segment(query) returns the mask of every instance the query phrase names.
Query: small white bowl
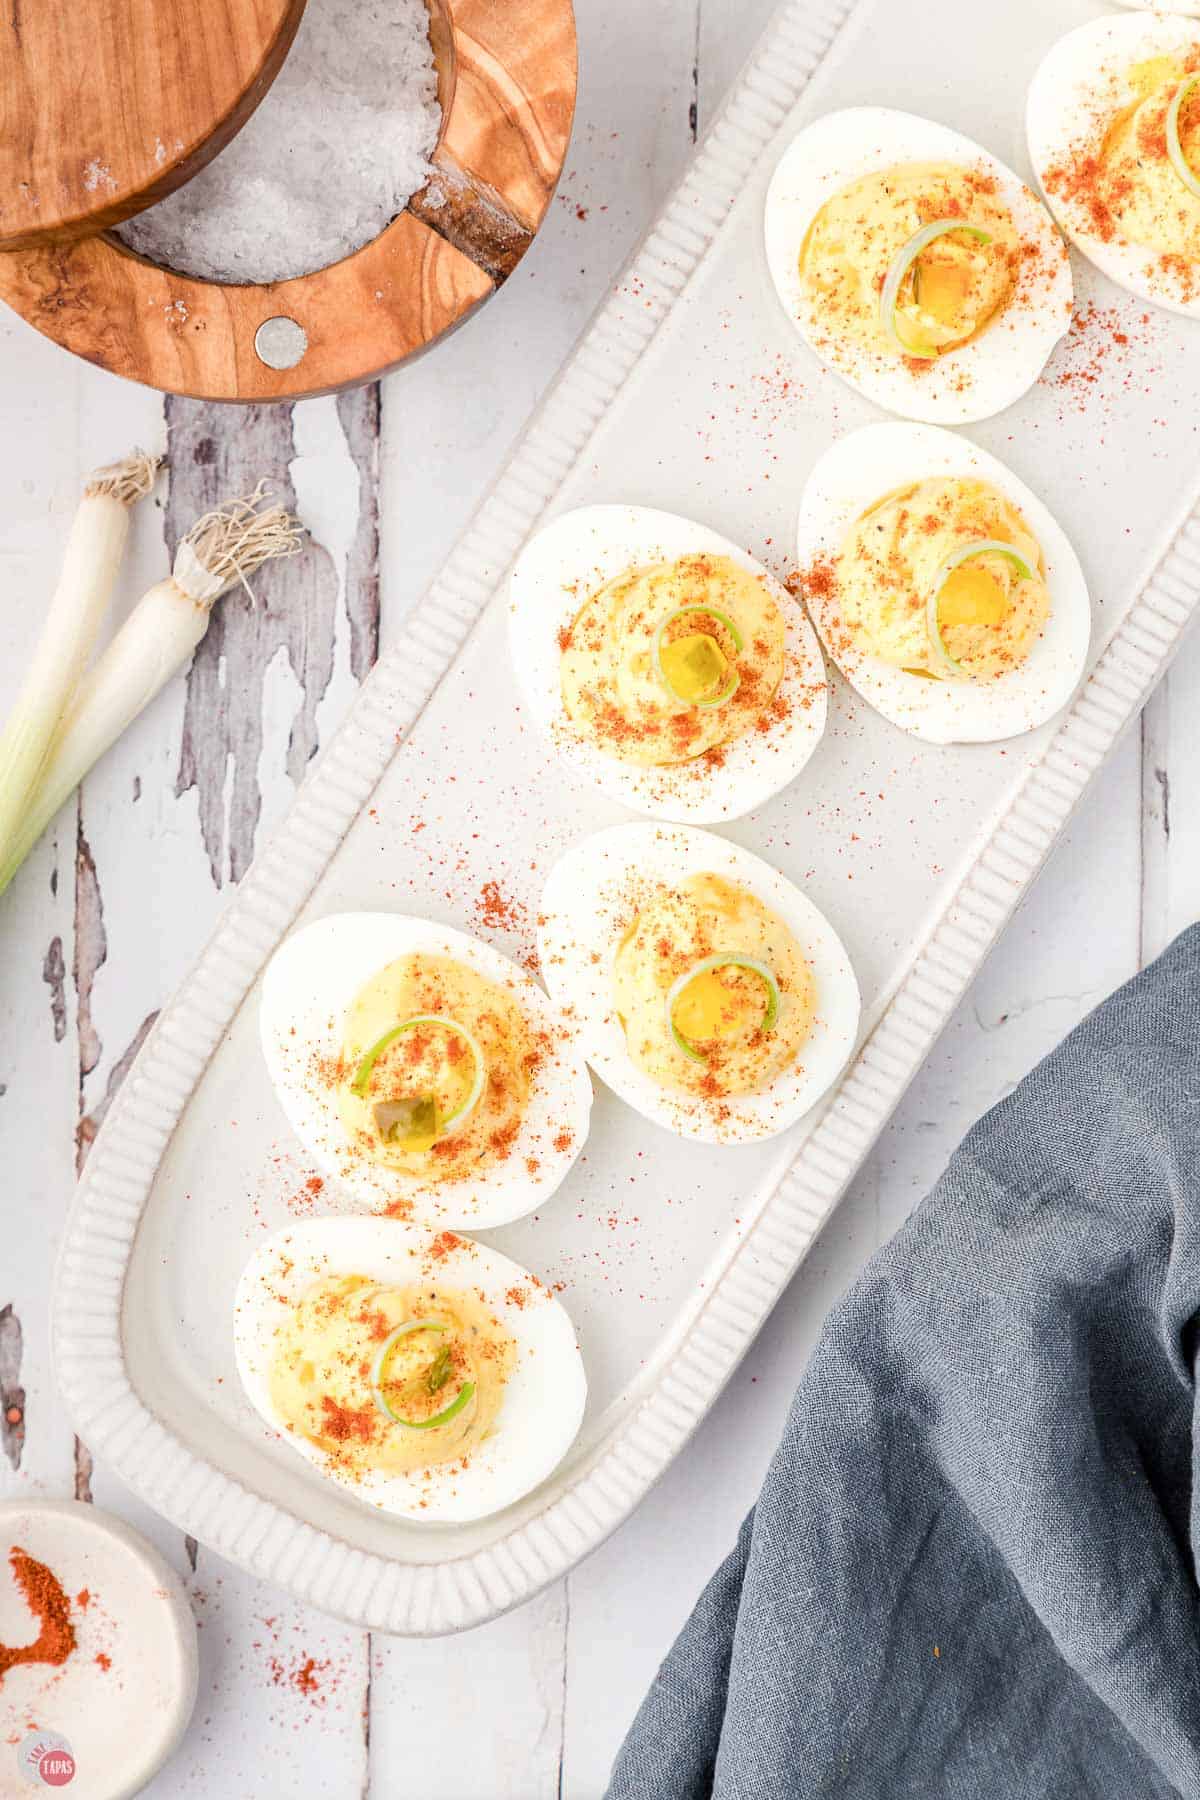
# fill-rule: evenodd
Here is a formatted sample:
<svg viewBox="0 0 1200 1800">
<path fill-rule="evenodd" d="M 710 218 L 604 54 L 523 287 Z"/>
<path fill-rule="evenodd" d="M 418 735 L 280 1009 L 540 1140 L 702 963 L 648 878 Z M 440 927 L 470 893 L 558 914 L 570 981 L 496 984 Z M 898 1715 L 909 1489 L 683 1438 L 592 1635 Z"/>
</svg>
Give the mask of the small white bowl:
<svg viewBox="0 0 1200 1800">
<path fill-rule="evenodd" d="M 123 1800 L 140 1792 L 178 1747 L 194 1709 L 198 1679 L 197 1628 L 181 1581 L 157 1551 L 123 1521 L 80 1501 L 31 1501 L 0 1503 L 0 1642 L 15 1646 L 35 1640 L 38 1630 L 10 1568 L 11 1550 L 17 1547 L 53 1572 L 70 1600 L 76 1647 L 61 1665 L 15 1664 L 0 1683 L 0 1793 L 15 1794 L 58 1785 L 83 1800 Z M 74 1765 L 74 1776 L 38 1777 L 37 1764 L 42 1751 Z"/>
</svg>

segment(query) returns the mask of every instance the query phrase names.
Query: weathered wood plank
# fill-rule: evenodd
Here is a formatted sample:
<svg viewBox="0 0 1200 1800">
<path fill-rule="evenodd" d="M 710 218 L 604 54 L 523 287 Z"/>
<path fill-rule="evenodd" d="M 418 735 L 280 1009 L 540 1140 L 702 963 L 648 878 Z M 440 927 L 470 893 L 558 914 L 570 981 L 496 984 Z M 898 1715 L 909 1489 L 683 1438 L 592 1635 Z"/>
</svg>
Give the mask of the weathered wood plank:
<svg viewBox="0 0 1200 1800">
<path fill-rule="evenodd" d="M 3 908 L 3 1030 L 0 1034 L 0 1136 L 6 1172 L 4 1217 L 0 1232 L 0 1499 L 31 1491 L 70 1492 L 73 1479 L 73 1441 L 54 1388 L 49 1346 L 48 1305 L 50 1263 L 73 1178 L 72 1138 L 76 1095 L 69 992 L 64 961 L 70 946 L 71 846 L 55 836 L 39 846 L 0 904 Z M 46 559 L 11 557 L 0 548 L 6 575 L 15 574 L 34 593 Z M 48 540 L 60 521 L 51 519 Z"/>
<path fill-rule="evenodd" d="M 132 595 L 162 573 L 175 543 L 199 513 L 264 479 L 302 512 L 315 540 L 305 555 L 256 578 L 254 602 L 239 591 L 226 597 L 191 670 L 174 682 L 89 779 L 81 800 L 73 992 L 77 995 L 78 1147 L 83 1157 L 156 1012 L 194 958 L 222 903 L 221 887 L 244 872 L 259 834 L 276 823 L 324 734 L 338 723 L 378 644 L 378 393 L 370 390 L 292 409 L 255 409 L 244 430 L 232 428 L 241 416 L 180 401 L 170 404 L 171 481 L 157 524 L 139 535 L 128 585 Z M 201 1624 L 201 1701 L 189 1740 L 149 1793 L 214 1796 L 258 1791 L 265 1768 L 279 1790 L 359 1794 L 365 1784 L 368 1657 L 366 1634 L 321 1619 L 180 1536 L 130 1495 L 81 1447 L 75 1473 L 76 1488 L 129 1518 L 157 1542 L 188 1584 Z"/>
<path fill-rule="evenodd" d="M 297 785 L 320 742 L 316 718 L 333 680 L 339 602 L 352 622 L 352 665 L 358 679 L 374 659 L 378 638 L 378 581 L 369 557 L 377 536 L 375 481 L 378 422 L 377 389 L 369 388 L 343 400 L 311 403 L 310 417 L 330 416 L 345 434 L 340 452 L 349 470 L 358 471 L 348 447 L 352 431 L 358 454 L 367 458 L 367 481 L 357 480 L 359 501 L 366 487 L 366 512 L 333 510 L 330 521 L 338 536 L 352 528 L 355 566 L 347 583 L 317 531 L 303 557 L 263 568 L 254 579 L 254 596 L 235 590 L 218 608 L 189 670 L 176 795 L 196 791 L 201 832 L 215 887 L 240 878 L 251 860 L 263 804 L 259 768 L 264 746 L 264 694 L 270 665 L 283 656 L 300 692 L 289 730 L 286 773 Z M 237 430 L 228 429 L 229 413 L 194 402 L 169 398 L 166 404 L 171 475 L 165 534 L 171 552 L 197 516 L 266 479 L 281 502 L 294 510 L 299 503 L 292 468 L 301 455 L 293 407 L 259 406 L 240 408 Z M 344 487 L 334 490 L 338 501 L 346 498 Z"/>
<path fill-rule="evenodd" d="M 0 1497 L 33 1492 L 71 1493 L 74 1481 L 73 1438 L 57 1400 L 50 1363 L 48 1300 L 52 1256 L 73 1180 L 73 1137 L 78 1091 L 71 968 L 75 814 L 72 806 L 37 848 L 0 903 L 0 988 L 4 1031 L 0 1032 L 0 1138 L 6 1175 L 0 1245 Z M 0 569 L 9 603 L 0 611 L 0 715 L 12 704 L 39 632 L 86 465 L 77 439 L 80 375 L 24 325 L 6 316 L 0 319 L 0 366 L 4 370 L 6 503 L 0 514 Z"/>
<path fill-rule="evenodd" d="M 565 1584 L 560 1584 L 517 1611 L 467 1634 L 426 1642 L 376 1637 L 373 1644 L 371 1700 L 371 1781 L 368 1800 L 390 1800 L 398 1791 L 428 1800 L 559 1800 L 565 1697 L 564 1646 L 567 1628 Z"/>
</svg>

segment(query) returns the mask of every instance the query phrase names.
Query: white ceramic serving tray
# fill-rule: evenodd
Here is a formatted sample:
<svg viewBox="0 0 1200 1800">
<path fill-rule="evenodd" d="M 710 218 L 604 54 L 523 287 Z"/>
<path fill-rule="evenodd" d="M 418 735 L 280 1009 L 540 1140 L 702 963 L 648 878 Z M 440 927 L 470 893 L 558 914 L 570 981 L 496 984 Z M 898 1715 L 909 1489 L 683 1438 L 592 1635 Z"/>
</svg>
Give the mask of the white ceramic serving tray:
<svg viewBox="0 0 1200 1800">
<path fill-rule="evenodd" d="M 563 1281 L 590 1378 L 590 1404 L 578 1444 L 551 1481 L 507 1513 L 472 1526 L 427 1528 L 371 1514 L 271 1438 L 240 1392 L 229 1318 L 237 1273 L 265 1227 L 281 1225 L 305 1173 L 268 1084 L 256 1037 L 257 980 L 265 959 L 296 920 L 347 907 L 410 909 L 475 930 L 516 956 L 529 952 L 540 880 L 573 838 L 624 816 L 616 805 L 572 785 L 516 709 L 507 659 L 505 573 L 528 534 L 550 513 L 589 501 L 635 501 L 696 516 L 786 570 L 804 477 L 831 438 L 879 415 L 811 359 L 779 308 L 764 262 L 761 201 L 776 158 L 794 130 L 827 108 L 861 102 L 900 105 L 957 126 L 1021 169 L 1024 87 L 1051 40 L 1102 9 L 1091 0 L 1009 0 L 1003 7 L 925 0 L 918 19 L 891 0 L 791 0 L 773 24 L 665 212 L 590 328 L 492 494 L 306 783 L 286 823 L 246 876 L 200 962 L 154 1028 L 91 1153 L 64 1241 L 54 1313 L 58 1375 L 78 1428 L 94 1452 L 183 1531 L 331 1613 L 385 1631 L 426 1635 L 473 1625 L 514 1605 L 572 1566 L 628 1514 L 696 1427 L 852 1177 L 1099 765 L 1162 671 L 1200 594 L 1195 422 L 1200 416 L 1200 333 L 1125 297 L 1077 264 L 1078 288 L 1129 336 L 1084 380 L 1092 333 L 1060 355 L 1057 372 L 1010 412 L 971 431 L 1046 500 L 1076 545 L 1093 586 L 1095 659 L 1082 693 L 1059 721 L 1010 744 L 941 750 L 896 732 L 835 680 L 826 739 L 795 786 L 729 832 L 803 886 L 844 937 L 864 992 L 864 1044 L 826 1108 L 769 1144 L 718 1150 L 668 1137 L 600 1089 L 585 1157 L 543 1212 L 489 1237 L 546 1279 Z M 489 877 L 526 912 L 512 932 L 481 927 L 475 900 Z"/>
</svg>

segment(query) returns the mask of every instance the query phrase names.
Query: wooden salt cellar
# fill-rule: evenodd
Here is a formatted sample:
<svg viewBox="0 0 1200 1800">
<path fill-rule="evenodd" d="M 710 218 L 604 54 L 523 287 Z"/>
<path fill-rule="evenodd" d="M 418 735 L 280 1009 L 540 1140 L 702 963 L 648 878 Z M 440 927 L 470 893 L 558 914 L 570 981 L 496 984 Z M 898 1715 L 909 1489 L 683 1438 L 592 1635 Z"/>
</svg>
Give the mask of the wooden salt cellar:
<svg viewBox="0 0 1200 1800">
<path fill-rule="evenodd" d="M 74 70 L 52 8 L 8 9 L 0 28 L 0 247 L 0 297 L 52 340 L 105 369 L 165 391 L 214 400 L 249 402 L 300 397 L 369 381 L 433 342 L 494 292 L 524 253 L 545 215 L 565 158 L 576 95 L 576 51 L 572 0 L 430 0 L 431 36 L 443 117 L 431 181 L 373 242 L 324 270 L 273 284 L 223 285 L 173 273 L 136 255 L 104 230 L 182 183 L 229 140 L 266 92 L 293 38 L 304 0 L 225 0 L 196 28 L 197 9 L 178 0 L 80 0 L 104 52 L 87 70 Z M 122 130 L 89 115 L 111 92 L 120 99 Z M 60 166 L 50 132 L 71 122 L 71 101 L 79 115 Z M 126 87 L 110 90 L 93 76 L 95 68 L 126 71 Z M 40 15 L 31 40 L 26 15 Z M 41 204 L 22 198 L 23 181 Z"/>
</svg>

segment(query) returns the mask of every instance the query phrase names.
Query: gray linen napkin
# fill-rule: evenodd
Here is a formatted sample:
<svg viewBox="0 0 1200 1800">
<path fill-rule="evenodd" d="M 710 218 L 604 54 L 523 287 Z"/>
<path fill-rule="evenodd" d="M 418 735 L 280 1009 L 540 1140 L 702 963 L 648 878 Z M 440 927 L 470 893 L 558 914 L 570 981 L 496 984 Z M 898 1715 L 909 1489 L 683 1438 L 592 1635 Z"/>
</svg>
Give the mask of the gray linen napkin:
<svg viewBox="0 0 1200 1800">
<path fill-rule="evenodd" d="M 937 1186 L 831 1315 L 801 1384 L 757 1505 L 656 1678 L 614 1767 L 610 1800 L 765 1800 L 836 1796 L 849 1800 L 1141 1800 L 1200 1795 L 1200 1640 L 1193 1485 L 1196 1319 L 1200 1298 L 1200 925 L 1101 1006 L 966 1137 Z"/>
</svg>

